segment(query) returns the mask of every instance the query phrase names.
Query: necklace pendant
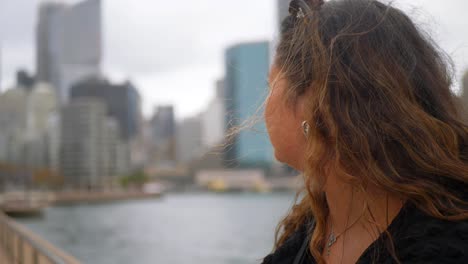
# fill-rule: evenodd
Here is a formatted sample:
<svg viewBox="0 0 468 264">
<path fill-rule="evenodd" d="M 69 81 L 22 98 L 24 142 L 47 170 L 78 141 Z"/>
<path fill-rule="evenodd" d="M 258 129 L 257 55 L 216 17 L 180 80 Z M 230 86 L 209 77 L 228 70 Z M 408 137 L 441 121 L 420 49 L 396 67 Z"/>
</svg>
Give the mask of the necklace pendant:
<svg viewBox="0 0 468 264">
<path fill-rule="evenodd" d="M 331 233 L 329 237 L 327 246 L 330 247 L 336 242 L 336 236 L 333 234 L 335 233 Z"/>
<path fill-rule="evenodd" d="M 335 243 L 337 239 L 334 233 L 332 232 L 329 237 L 328 239 L 327 246 L 326 251 L 327 249 L 327 256 L 330 256 L 331 252 L 331 248 L 334 243 Z"/>
</svg>

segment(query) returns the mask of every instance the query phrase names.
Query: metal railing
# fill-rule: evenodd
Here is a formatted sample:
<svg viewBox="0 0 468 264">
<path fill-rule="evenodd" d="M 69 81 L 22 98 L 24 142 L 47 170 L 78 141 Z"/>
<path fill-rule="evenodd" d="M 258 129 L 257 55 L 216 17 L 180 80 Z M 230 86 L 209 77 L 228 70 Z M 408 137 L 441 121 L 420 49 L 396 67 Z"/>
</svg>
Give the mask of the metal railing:
<svg viewBox="0 0 468 264">
<path fill-rule="evenodd" d="M 15 264 L 79 264 L 80 262 L 74 258 L 66 254 L 60 250 L 15 222 L 7 216 L 0 212 L 0 247 L 4 249 L 4 251 L 11 262 Z"/>
</svg>

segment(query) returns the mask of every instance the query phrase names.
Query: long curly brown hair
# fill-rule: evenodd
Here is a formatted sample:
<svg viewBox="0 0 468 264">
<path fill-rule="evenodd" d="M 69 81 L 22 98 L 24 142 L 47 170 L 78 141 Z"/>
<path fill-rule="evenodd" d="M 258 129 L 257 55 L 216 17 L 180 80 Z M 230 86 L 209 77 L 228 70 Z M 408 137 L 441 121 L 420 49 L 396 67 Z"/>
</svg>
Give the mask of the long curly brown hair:
<svg viewBox="0 0 468 264">
<path fill-rule="evenodd" d="M 279 67 L 289 84 L 286 99 L 290 105 L 294 105 L 298 99 L 312 89 L 307 98 L 307 119 L 311 126 L 308 141 L 307 162 L 304 175 L 306 193 L 289 214 L 279 225 L 276 235 L 276 247 L 280 246 L 313 216 L 316 224 L 311 238 L 310 252 L 321 264 L 326 232 L 326 219 L 329 213 L 323 188 L 327 169 L 351 182 L 356 187 L 365 192 L 371 186 L 416 205 L 420 210 L 434 217 L 453 221 L 468 219 L 467 202 L 463 192 L 467 192 L 468 180 L 468 126 L 462 120 L 455 102 L 455 96 L 451 91 L 453 71 L 451 61 L 425 32 L 417 27 L 408 16 L 395 7 L 373 0 L 335 0 L 325 1 L 293 1 L 290 11 L 291 15 L 284 20 L 274 63 Z"/>
</svg>

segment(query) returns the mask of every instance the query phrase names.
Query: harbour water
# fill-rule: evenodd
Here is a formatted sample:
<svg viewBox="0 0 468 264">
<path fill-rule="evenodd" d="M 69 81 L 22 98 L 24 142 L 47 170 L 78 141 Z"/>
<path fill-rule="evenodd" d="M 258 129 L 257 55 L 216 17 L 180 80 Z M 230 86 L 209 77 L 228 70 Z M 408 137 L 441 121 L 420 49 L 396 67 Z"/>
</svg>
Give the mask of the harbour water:
<svg viewBox="0 0 468 264">
<path fill-rule="evenodd" d="M 289 193 L 273 194 L 169 194 L 160 199 L 96 205 L 83 205 L 48 208 L 42 218 L 19 220 L 22 224 L 80 260 L 84 263 L 88 264 L 184 264 L 188 263 L 213 264 L 241 264 L 260 263 L 262 258 L 272 250 L 275 226 L 293 203 L 294 194 Z"/>
</svg>

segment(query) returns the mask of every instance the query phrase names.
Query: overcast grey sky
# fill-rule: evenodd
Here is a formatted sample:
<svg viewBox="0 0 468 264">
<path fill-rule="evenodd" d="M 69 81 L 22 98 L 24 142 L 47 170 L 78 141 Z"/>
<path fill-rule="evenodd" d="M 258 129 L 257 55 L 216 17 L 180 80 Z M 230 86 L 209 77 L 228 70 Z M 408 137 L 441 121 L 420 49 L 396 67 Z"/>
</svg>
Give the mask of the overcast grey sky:
<svg viewBox="0 0 468 264">
<path fill-rule="evenodd" d="M 142 94 L 144 111 L 147 116 L 152 113 L 154 106 L 158 104 L 175 104 L 177 117 L 186 117 L 197 113 L 202 110 L 213 95 L 215 80 L 223 76 L 223 58 L 226 47 L 242 41 L 269 40 L 273 38 L 276 24 L 276 0 L 182 0 L 178 1 L 158 0 L 103 0 L 103 18 L 104 32 L 103 49 L 104 53 L 103 68 L 105 74 L 115 81 L 121 81 L 128 78 L 134 82 Z M 403 8 L 425 28 L 430 31 L 438 42 L 454 59 L 459 73 L 468 67 L 468 19 L 466 13 L 468 9 L 468 0 L 396 0 L 395 5 Z M 0 39 L 2 47 L 2 90 L 14 84 L 14 72 L 20 67 L 34 71 L 35 51 L 34 31 L 37 18 L 37 6 L 41 0 L 0 0 Z M 79 0 L 67 0 L 72 3 Z"/>
</svg>

